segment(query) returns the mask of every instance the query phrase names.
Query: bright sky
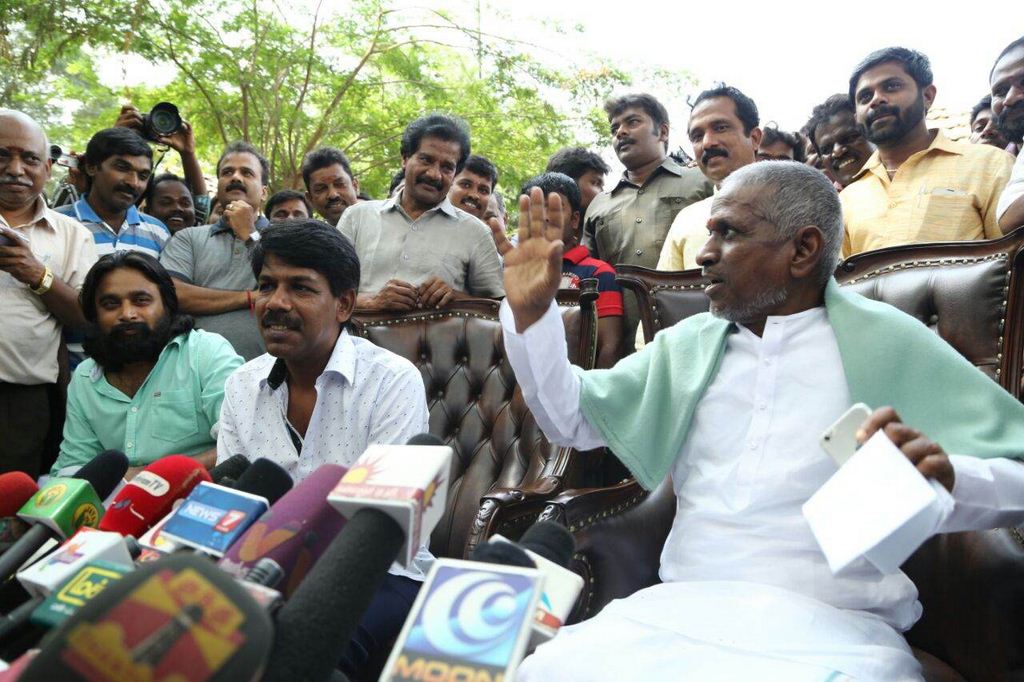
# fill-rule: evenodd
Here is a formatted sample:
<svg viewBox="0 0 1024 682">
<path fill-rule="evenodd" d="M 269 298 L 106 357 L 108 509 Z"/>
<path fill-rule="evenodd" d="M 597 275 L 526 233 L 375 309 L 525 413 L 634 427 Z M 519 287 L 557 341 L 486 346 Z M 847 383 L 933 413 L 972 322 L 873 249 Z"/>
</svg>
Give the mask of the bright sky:
<svg viewBox="0 0 1024 682">
<path fill-rule="evenodd" d="M 761 20 L 751 3 L 644 0 L 609 5 L 592 0 L 441 0 L 435 4 L 417 0 L 393 0 L 393 6 L 448 8 L 472 27 L 478 2 L 483 8 L 482 31 L 516 38 L 539 46 L 529 52 L 543 60 L 567 59 L 586 64 L 588 55 L 600 55 L 620 68 L 638 75 L 656 68 L 691 73 L 698 81 L 690 96 L 720 80 L 737 87 L 755 100 L 763 122 L 776 121 L 782 129 L 797 130 L 805 123 L 813 107 L 835 92 L 845 92 L 851 69 L 872 50 L 896 44 L 920 50 L 931 58 L 938 93 L 935 106 L 954 112 L 967 112 L 987 90 L 987 76 L 994 60 L 1004 46 L 1024 33 L 1024 22 L 1012 21 L 1020 15 L 1020 0 L 989 0 L 975 13 L 968 2 L 935 1 L 922 10 L 923 3 L 894 0 L 880 4 L 834 3 L 806 0 L 782 0 L 761 4 L 768 16 Z M 674 124 L 671 148 L 684 144 L 688 108 L 684 98 L 672 99 L 660 84 L 638 81 L 632 90 L 646 90 L 664 100 Z M 109 84 L 122 83 L 123 55 L 102 64 L 102 79 Z M 153 83 L 155 71 L 141 63 L 129 63 L 128 72 Z M 345 13 L 349 4 L 344 0 L 326 1 L 327 13 Z M 173 70 L 157 68 L 157 81 L 173 79 Z M 572 30 L 577 24 L 583 27 L 583 33 Z"/>
<path fill-rule="evenodd" d="M 529 17 L 533 20 L 515 28 L 515 35 L 568 55 L 581 52 L 600 54 L 622 67 L 641 65 L 690 71 L 699 82 L 695 93 L 719 80 L 739 88 L 757 102 L 763 123 L 774 119 L 783 129 L 798 130 L 806 121 L 813 106 L 835 92 L 845 92 L 851 70 L 869 51 L 898 44 L 922 51 L 930 58 L 938 92 L 935 105 L 954 111 L 968 111 L 987 91 L 989 69 L 1002 48 L 1024 33 L 1020 1 L 990 0 L 974 7 L 967 1 L 922 3 L 897 0 L 882 3 L 826 2 L 803 0 L 781 0 L 767 3 L 697 2 L 644 0 L 607 5 L 593 0 L 492 0 L 492 5 L 512 17 Z M 684 102 L 666 102 L 677 131 L 670 143 L 673 148 L 684 141 L 683 131 L 688 110 Z M 566 26 L 583 25 L 585 33 L 558 35 L 537 26 L 544 18 L 561 22 Z M 507 34 L 511 27 L 503 21 L 492 29 Z M 646 83 L 652 94 L 658 95 L 658 83 Z M 767 15 L 762 19 L 755 7 L 762 8 Z"/>
</svg>

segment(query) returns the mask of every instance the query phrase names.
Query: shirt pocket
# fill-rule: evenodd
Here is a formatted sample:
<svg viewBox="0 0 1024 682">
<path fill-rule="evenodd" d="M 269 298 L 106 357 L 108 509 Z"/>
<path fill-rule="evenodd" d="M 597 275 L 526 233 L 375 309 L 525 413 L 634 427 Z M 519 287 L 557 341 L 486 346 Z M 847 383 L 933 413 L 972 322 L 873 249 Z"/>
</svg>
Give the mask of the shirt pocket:
<svg viewBox="0 0 1024 682">
<path fill-rule="evenodd" d="M 913 224 L 918 226 L 917 239 L 921 241 L 950 241 L 977 238 L 982 229 L 980 218 L 974 208 L 972 195 L 964 193 L 947 193 L 934 188 L 931 192 L 918 195 L 915 207 Z"/>
<path fill-rule="evenodd" d="M 198 433 L 198 422 L 195 403 L 191 392 L 187 390 L 163 390 L 154 396 L 150 424 L 151 435 L 155 440 L 174 443 L 190 438 Z"/>
<path fill-rule="evenodd" d="M 663 227 L 666 234 L 675 217 L 679 211 L 687 205 L 687 197 L 673 195 L 659 197 L 655 211 L 656 222 L 658 226 Z M 663 244 L 664 239 L 660 240 Z"/>
</svg>

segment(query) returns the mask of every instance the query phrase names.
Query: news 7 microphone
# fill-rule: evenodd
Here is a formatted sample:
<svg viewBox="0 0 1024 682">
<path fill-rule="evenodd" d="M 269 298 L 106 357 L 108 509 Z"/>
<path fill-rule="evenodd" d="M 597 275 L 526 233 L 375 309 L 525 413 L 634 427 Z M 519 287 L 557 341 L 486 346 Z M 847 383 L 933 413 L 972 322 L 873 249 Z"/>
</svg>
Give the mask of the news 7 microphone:
<svg viewBox="0 0 1024 682">
<path fill-rule="evenodd" d="M 38 491 L 38 486 L 32 478 L 23 472 L 8 472 L 0 476 L 0 553 L 4 552 L 28 530 L 29 526 L 26 522 L 16 516 L 17 511 Z"/>
<path fill-rule="evenodd" d="M 108 507 L 99 525 L 99 529 L 139 538 L 157 522 L 170 512 L 175 501 L 188 495 L 196 485 L 204 481 L 210 481 L 210 476 L 203 465 L 194 459 L 184 455 L 169 455 L 152 462 L 121 489 Z"/>
<path fill-rule="evenodd" d="M 222 557 L 227 550 L 246 530 L 260 516 L 292 486 L 292 479 L 279 465 L 262 458 L 255 461 L 240 477 L 234 489 L 207 482 L 198 484 L 162 527 L 161 534 L 173 541 L 217 557 Z"/>
<path fill-rule="evenodd" d="M 269 652 L 274 632 L 268 615 L 248 595 L 242 587 L 203 557 L 185 554 L 168 557 L 146 565 L 106 588 L 47 638 L 45 645 L 20 677 L 23 682 L 82 679 L 94 682 L 129 680 L 187 680 L 191 682 L 256 680 Z"/>
<path fill-rule="evenodd" d="M 0 582 L 6 581 L 17 571 L 20 566 L 51 538 L 65 539 L 83 525 L 95 527 L 99 522 L 103 512 L 101 500 L 108 496 L 120 481 L 128 467 L 128 460 L 123 453 L 110 450 L 98 455 L 85 465 L 71 478 L 53 478 L 19 510 L 18 516 L 33 526 L 0 557 Z"/>
<path fill-rule="evenodd" d="M 345 473 L 345 467 L 325 463 L 282 497 L 267 511 L 232 545 L 219 563 L 220 567 L 236 577 L 246 577 L 249 571 L 260 561 L 272 561 L 281 571 L 280 581 L 281 593 L 290 596 L 344 525 L 346 520 L 327 503 L 327 497 Z"/>
<path fill-rule="evenodd" d="M 411 443 L 429 439 L 430 445 L 372 445 L 346 473 L 328 497 L 329 503 L 348 517 L 344 527 L 278 613 L 274 644 L 264 680 L 271 682 L 298 680 L 328 680 L 397 555 L 402 564 L 410 565 L 421 542 L 436 525 L 445 507 L 452 450 L 430 436 L 414 438 Z"/>
</svg>

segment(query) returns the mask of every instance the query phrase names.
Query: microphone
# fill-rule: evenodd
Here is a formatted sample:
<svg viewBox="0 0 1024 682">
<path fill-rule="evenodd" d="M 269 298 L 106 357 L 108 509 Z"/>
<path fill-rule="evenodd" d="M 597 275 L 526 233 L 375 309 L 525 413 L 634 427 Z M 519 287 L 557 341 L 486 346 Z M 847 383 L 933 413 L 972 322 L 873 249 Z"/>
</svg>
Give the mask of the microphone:
<svg viewBox="0 0 1024 682">
<path fill-rule="evenodd" d="M 8 472 L 0 476 L 0 553 L 4 552 L 29 529 L 29 525 L 16 516 L 17 511 L 38 491 L 38 486 L 32 478 L 23 472 Z"/>
<path fill-rule="evenodd" d="M 379 679 L 400 681 L 420 679 L 432 679 L 513 680 L 516 669 L 526 652 L 538 603 L 543 590 L 544 576 L 537 568 L 450 559 L 436 560 L 415 601 Z M 516 547 L 508 556 L 520 553 L 519 563 L 527 555 Z"/>
<path fill-rule="evenodd" d="M 294 680 L 327 680 L 334 670 L 337 662 L 406 540 L 402 527 L 390 516 L 374 508 L 363 508 L 353 514 L 346 524 L 286 603 L 277 613 L 274 643 L 263 678 L 264 682 L 290 682 Z"/>
<path fill-rule="evenodd" d="M 193 555 L 176 555 L 144 566 L 109 586 L 87 603 L 53 633 L 19 679 L 23 682 L 84 679 L 95 680 L 246 680 L 257 679 L 273 640 L 273 628 L 269 617 L 234 580 L 204 558 Z"/>
<path fill-rule="evenodd" d="M 222 484 L 222 479 L 229 478 L 236 480 L 250 466 L 250 462 L 244 455 L 236 454 L 210 469 L 209 474 L 212 482 Z"/>
<path fill-rule="evenodd" d="M 409 565 L 423 537 L 427 537 L 440 518 L 447 495 L 447 479 L 453 451 L 431 435 L 416 436 L 406 445 L 371 445 L 341 479 L 327 498 L 330 504 L 348 518 L 345 525 L 278 613 L 275 641 L 264 679 L 271 682 L 295 680 L 327 680 L 396 558 Z"/>
<path fill-rule="evenodd" d="M 533 562 L 544 575 L 544 589 L 538 604 L 529 650 L 533 649 L 554 636 L 570 614 L 583 587 L 583 578 L 568 569 L 575 546 L 574 538 L 562 525 L 549 521 L 543 521 L 535 524 L 526 531 L 517 546 L 498 534 L 493 536 L 490 542 L 478 546 L 473 555 L 474 560 L 502 563 L 493 552 L 504 546 L 522 550 L 524 556 Z"/>
<path fill-rule="evenodd" d="M 311 568 L 323 554 L 345 523 L 345 519 L 326 503 L 327 496 L 346 472 L 345 467 L 325 463 L 283 496 L 248 529 L 228 550 L 218 565 L 230 574 L 237 576 L 246 576 L 259 562 L 272 561 L 282 573 L 277 584 L 265 586 L 274 587 L 279 584 L 285 596 L 290 597 Z"/>
<path fill-rule="evenodd" d="M 222 557 L 228 549 L 270 506 L 270 500 L 275 501 L 291 488 L 292 480 L 282 468 L 266 459 L 258 459 L 239 478 L 237 488 L 233 489 L 208 482 L 200 482 L 162 527 L 161 536 L 217 557 Z"/>
<path fill-rule="evenodd" d="M 100 530 L 111 531 L 138 538 L 169 512 L 174 501 L 187 496 L 199 482 L 210 480 L 210 476 L 202 465 L 193 458 L 183 455 L 170 455 L 154 461 L 124 486 L 107 509 L 99 525 Z"/>
<path fill-rule="evenodd" d="M 0 474 L 0 517 L 11 517 L 16 515 L 18 511 L 39 489 L 35 481 L 25 473 L 18 471 Z"/>
<path fill-rule="evenodd" d="M 105 532 L 83 527 L 55 552 L 19 572 L 17 576 L 18 581 L 29 594 L 29 599 L 10 612 L 4 620 L 0 621 L 0 639 L 21 628 L 40 605 L 88 563 L 95 561 L 105 561 L 129 568 L 133 567 L 133 560 L 140 550 L 133 538 L 126 538 L 116 533 Z"/>
<path fill-rule="evenodd" d="M 413 437 L 406 445 L 370 445 L 355 463 L 344 475 L 327 499 L 337 511 L 350 520 L 354 513 L 368 507 L 376 508 L 390 516 L 399 524 L 406 538 L 398 559 L 405 567 L 411 566 L 417 552 L 439 520 L 445 508 L 452 454 L 452 449 L 430 434 L 421 434 Z"/>
<path fill-rule="evenodd" d="M 86 464 L 72 478 L 53 478 L 19 510 L 18 516 L 33 526 L 0 557 L 0 582 L 7 580 L 31 556 L 51 538 L 66 538 L 83 525 L 94 527 L 98 524 L 103 513 L 102 501 L 120 481 L 129 466 L 125 455 L 119 451 L 108 450 L 98 455 Z"/>
</svg>

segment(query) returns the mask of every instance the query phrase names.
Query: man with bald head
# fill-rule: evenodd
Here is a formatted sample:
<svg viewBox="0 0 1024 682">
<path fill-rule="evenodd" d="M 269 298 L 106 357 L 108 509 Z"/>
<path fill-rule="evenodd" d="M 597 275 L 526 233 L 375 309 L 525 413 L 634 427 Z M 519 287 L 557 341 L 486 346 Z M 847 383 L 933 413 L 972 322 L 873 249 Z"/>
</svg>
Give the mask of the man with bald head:
<svg viewBox="0 0 1024 682">
<path fill-rule="evenodd" d="M 0 334 L 0 472 L 19 470 L 36 477 L 40 472 L 50 424 L 50 393 L 58 378 L 58 351 L 62 326 L 82 327 L 85 323 L 77 297 L 86 274 L 97 258 L 91 233 L 74 219 L 60 215 L 46 206 L 42 193 L 51 169 L 47 139 L 39 124 L 19 111 L 0 109 L 0 310 L 2 314 Z"/>
<path fill-rule="evenodd" d="M 566 628 L 522 663 L 516 680 L 728 679 L 787 680 L 919 680 L 922 670 L 902 635 L 922 615 L 915 586 L 903 572 L 884 573 L 862 557 L 834 576 L 802 513 L 802 506 L 838 469 L 819 443 L 820 435 L 856 402 L 876 408 L 856 434 L 861 444 L 880 429 L 953 508 L 936 532 L 1012 526 L 1024 521 L 1024 467 L 1018 461 L 1024 440 L 1024 407 L 917 320 L 885 304 L 841 290 L 832 276 L 844 238 L 839 196 L 825 175 L 796 161 L 747 164 L 723 180 L 711 206 L 708 238 L 696 258 L 706 277 L 710 312 L 692 316 L 661 332 L 645 348 L 607 370 L 575 371 L 568 364 L 563 324 L 553 299 L 558 289 L 562 243 L 546 214 L 560 211 L 559 201 L 536 194 L 520 198 L 520 245 L 505 255 L 505 298 L 500 311 L 507 354 L 529 408 L 550 442 L 584 451 L 608 446 L 647 490 L 670 484 L 676 497 L 674 521 L 661 555 L 660 583 L 607 605 L 595 618 Z"/>
</svg>

